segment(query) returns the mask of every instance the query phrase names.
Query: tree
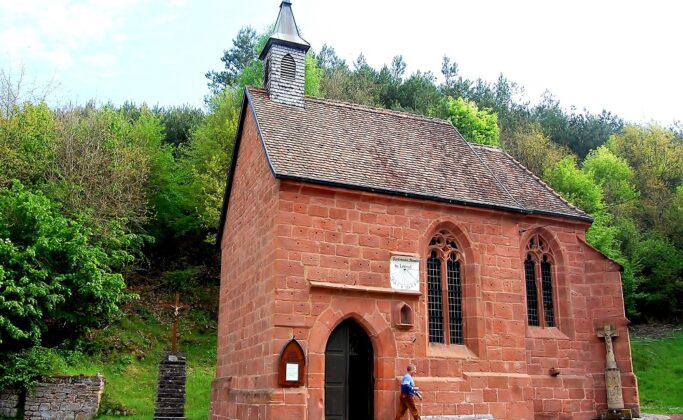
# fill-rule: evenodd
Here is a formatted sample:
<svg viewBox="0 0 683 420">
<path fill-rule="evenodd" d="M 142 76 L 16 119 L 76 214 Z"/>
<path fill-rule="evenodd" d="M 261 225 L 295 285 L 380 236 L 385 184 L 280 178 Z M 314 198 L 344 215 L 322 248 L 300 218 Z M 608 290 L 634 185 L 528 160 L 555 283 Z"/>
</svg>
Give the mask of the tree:
<svg viewBox="0 0 683 420">
<path fill-rule="evenodd" d="M 541 127 L 536 123 L 530 123 L 521 125 L 512 131 L 504 131 L 501 135 L 501 144 L 503 148 L 539 177 L 543 177 L 545 170 L 553 166 L 565 157 L 570 155 L 570 151 L 553 143 L 543 132 Z"/>
<path fill-rule="evenodd" d="M 232 92 L 228 90 L 213 97 L 210 104 L 210 111 L 204 121 L 193 133 L 191 142 L 180 158 L 176 182 L 177 196 L 181 204 L 173 224 L 174 231 L 179 234 L 195 231 L 213 233 L 217 229 L 227 176 L 227 168 L 229 168 L 237 129 L 241 100 L 241 92 Z"/>
<path fill-rule="evenodd" d="M 499 132 L 496 114 L 487 109 L 479 109 L 473 102 L 458 98 L 447 97 L 441 106 L 443 107 L 448 120 L 456 127 L 466 140 L 475 143 L 498 146 L 499 142 Z"/>
<path fill-rule="evenodd" d="M 60 203 L 68 214 L 89 212 L 94 222 L 104 228 L 114 219 L 139 228 L 146 223 L 153 214 L 150 210 L 150 199 L 162 190 L 172 159 L 172 151 L 169 145 L 162 145 L 163 127 L 157 117 L 148 109 L 143 109 L 136 121 L 127 120 L 122 113 L 109 108 L 98 109 L 88 107 L 63 110 L 58 117 L 54 141 L 54 160 L 44 175 L 46 182 L 44 190 L 48 196 Z"/>
<path fill-rule="evenodd" d="M 90 327 L 104 324 L 118 314 L 120 304 L 126 299 L 123 278 L 119 271 L 133 259 L 129 250 L 136 246 L 136 237 L 117 230 L 116 241 L 102 241 L 84 215 L 67 218 L 61 215 L 57 207 L 44 195 L 30 192 L 16 180 L 10 190 L 0 190 L 0 341 L 5 349 L 18 349 L 40 343 L 45 335 L 62 340 L 74 336 Z"/>
<path fill-rule="evenodd" d="M 675 205 L 676 190 L 683 182 L 683 143 L 677 140 L 673 132 L 656 125 L 641 127 L 633 125 L 629 125 L 621 132 L 610 139 L 607 145 L 610 151 L 626 160 L 634 173 L 633 181 L 642 198 L 638 210 L 638 221 L 645 230 L 654 229 L 673 240 L 677 244 L 683 244 L 683 238 L 673 235 L 680 223 L 680 219 L 675 219 L 675 214 L 672 210 Z"/>
<path fill-rule="evenodd" d="M 589 214 L 593 214 L 604 210 L 603 193 L 602 189 L 598 183 L 589 175 L 583 172 L 578 168 L 575 156 L 567 156 L 545 171 L 544 180 L 556 191 L 561 194 L 564 198 Z"/>
<path fill-rule="evenodd" d="M 205 115 L 201 109 L 193 107 L 189 105 L 184 105 L 165 108 L 158 108 L 153 110 L 154 114 L 158 115 L 164 128 L 164 142 L 172 145 L 177 148 L 188 143 L 192 132 L 204 119 Z"/>
<path fill-rule="evenodd" d="M 0 187 L 8 187 L 13 179 L 18 179 L 30 186 L 41 184 L 47 171 L 54 158 L 54 150 L 55 122 L 54 115 L 46 104 L 32 104 L 27 102 L 20 105 L 13 105 L 11 112 L 4 117 L 0 116 Z"/>
<path fill-rule="evenodd" d="M 610 209 L 611 213 L 623 216 L 630 216 L 637 203 L 638 194 L 633 183 L 633 172 L 626 160 L 617 156 L 613 153 L 605 146 L 602 146 L 590 152 L 583 163 L 583 171 L 588 174 L 603 188 L 605 201 Z"/>
<path fill-rule="evenodd" d="M 666 239 L 656 233 L 650 233 L 638 244 L 633 257 L 636 267 L 636 304 L 640 312 L 646 316 L 661 319 L 671 319 L 683 315 L 683 253 Z"/>
<path fill-rule="evenodd" d="M 545 133 L 557 144 L 568 147 L 581 158 L 585 157 L 589 151 L 605 143 L 611 135 L 618 133 L 623 127 L 622 119 L 604 110 L 599 114 L 593 114 L 584 109 L 583 113 L 577 113 L 574 107 L 570 108 L 570 113 L 565 112 L 560 103 L 551 93 L 545 92 L 540 103 L 531 110 L 532 118 L 541 124 Z"/>
<path fill-rule="evenodd" d="M 258 57 L 257 45 L 259 39 L 255 30 L 248 26 L 240 29 L 237 35 L 233 40 L 233 47 L 225 51 L 221 60 L 224 64 L 225 69 L 221 71 L 210 71 L 205 74 L 206 78 L 209 79 L 209 87 L 214 94 L 222 91 L 228 86 L 234 85 L 244 69 L 251 65 Z"/>
</svg>

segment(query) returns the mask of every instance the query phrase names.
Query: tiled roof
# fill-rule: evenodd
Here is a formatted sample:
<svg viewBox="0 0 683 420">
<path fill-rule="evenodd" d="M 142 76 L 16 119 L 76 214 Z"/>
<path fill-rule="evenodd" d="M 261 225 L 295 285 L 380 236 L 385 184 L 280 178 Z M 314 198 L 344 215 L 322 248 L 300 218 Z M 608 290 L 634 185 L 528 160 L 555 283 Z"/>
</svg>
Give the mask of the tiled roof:
<svg viewBox="0 0 683 420">
<path fill-rule="evenodd" d="M 251 87 L 247 91 L 248 101 L 254 111 L 264 145 L 273 171 L 278 178 L 298 179 L 310 182 L 483 207 L 491 207 L 520 212 L 551 214 L 578 219 L 591 220 L 587 214 L 570 205 L 508 155 L 497 149 L 469 144 L 448 121 L 309 97 L 305 97 L 305 107 L 288 106 L 271 101 L 265 90 Z"/>
<path fill-rule="evenodd" d="M 524 208 L 548 213 L 573 217 L 581 217 L 589 219 L 589 215 L 569 203 L 534 174 L 502 149 L 475 144 L 470 144 L 475 152 L 479 155 L 495 176 L 499 179 L 506 189 Z"/>
</svg>

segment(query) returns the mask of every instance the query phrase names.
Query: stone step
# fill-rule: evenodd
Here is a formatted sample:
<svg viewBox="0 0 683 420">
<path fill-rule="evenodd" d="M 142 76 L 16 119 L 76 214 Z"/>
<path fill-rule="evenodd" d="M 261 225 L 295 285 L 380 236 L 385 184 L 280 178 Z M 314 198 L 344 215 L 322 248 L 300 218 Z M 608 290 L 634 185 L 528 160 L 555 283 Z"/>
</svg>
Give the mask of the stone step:
<svg viewBox="0 0 683 420">
<path fill-rule="evenodd" d="M 173 384 L 184 385 L 186 381 L 185 382 L 185 378 L 180 378 L 182 379 L 160 379 L 158 382 L 158 384 Z"/>
<path fill-rule="evenodd" d="M 156 410 L 155 412 L 155 416 L 172 417 L 183 417 L 184 415 L 184 411 L 182 410 Z"/>
<path fill-rule="evenodd" d="M 182 402 L 185 400 L 184 395 L 159 395 L 156 400 L 158 402 Z"/>
<path fill-rule="evenodd" d="M 184 405 L 184 401 L 182 400 L 166 401 L 158 401 L 158 399 L 155 403 L 157 408 L 170 408 L 181 407 L 181 409 Z"/>
<path fill-rule="evenodd" d="M 186 383 L 186 358 L 180 353 L 173 354 L 167 353 L 163 355 L 159 367 L 157 385 L 157 394 L 155 404 L 155 412 L 154 419 L 165 420 L 185 420 L 184 412 Z"/>
<path fill-rule="evenodd" d="M 157 396 L 162 397 L 180 397 L 185 394 L 185 390 L 184 388 L 172 387 L 158 387 L 157 392 Z"/>
<path fill-rule="evenodd" d="M 174 388 L 181 389 L 181 390 L 185 388 L 185 383 L 183 382 L 179 383 L 171 382 L 162 382 L 157 384 L 159 389 L 165 389 Z"/>
</svg>

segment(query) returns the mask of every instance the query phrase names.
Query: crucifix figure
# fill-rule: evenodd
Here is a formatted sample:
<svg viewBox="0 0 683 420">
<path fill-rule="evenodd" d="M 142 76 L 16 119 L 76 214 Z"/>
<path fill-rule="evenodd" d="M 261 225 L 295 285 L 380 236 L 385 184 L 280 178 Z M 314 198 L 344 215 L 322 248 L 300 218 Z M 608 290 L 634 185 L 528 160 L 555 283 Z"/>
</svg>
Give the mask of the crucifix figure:
<svg viewBox="0 0 683 420">
<path fill-rule="evenodd" d="M 607 395 L 607 400 L 608 410 L 615 409 L 624 409 L 624 404 L 621 385 L 620 371 L 617 366 L 613 347 L 612 338 L 619 336 L 618 331 L 612 324 L 605 324 L 603 327 L 597 330 L 597 336 L 605 339 L 606 349 L 606 357 L 605 380 Z"/>
<path fill-rule="evenodd" d="M 175 304 L 162 304 L 161 307 L 168 307 L 174 309 L 173 317 L 172 332 L 172 353 L 176 353 L 177 349 L 177 324 L 180 312 L 180 310 L 184 309 L 188 309 L 191 307 L 188 305 L 180 304 L 179 292 L 176 292 Z"/>
</svg>

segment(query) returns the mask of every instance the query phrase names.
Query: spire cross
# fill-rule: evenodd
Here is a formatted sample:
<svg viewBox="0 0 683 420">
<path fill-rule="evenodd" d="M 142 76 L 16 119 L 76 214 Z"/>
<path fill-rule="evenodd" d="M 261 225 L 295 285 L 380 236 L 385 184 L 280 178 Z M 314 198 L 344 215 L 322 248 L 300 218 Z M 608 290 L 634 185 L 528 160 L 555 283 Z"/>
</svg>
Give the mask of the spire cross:
<svg viewBox="0 0 683 420">
<path fill-rule="evenodd" d="M 180 301 L 179 292 L 176 292 L 175 300 L 175 304 L 169 303 L 161 304 L 161 307 L 172 308 L 174 311 L 173 315 L 172 334 L 172 351 L 174 354 L 177 350 L 177 322 L 180 314 L 180 310 L 189 309 L 191 305 L 182 304 L 181 306 Z"/>
</svg>

